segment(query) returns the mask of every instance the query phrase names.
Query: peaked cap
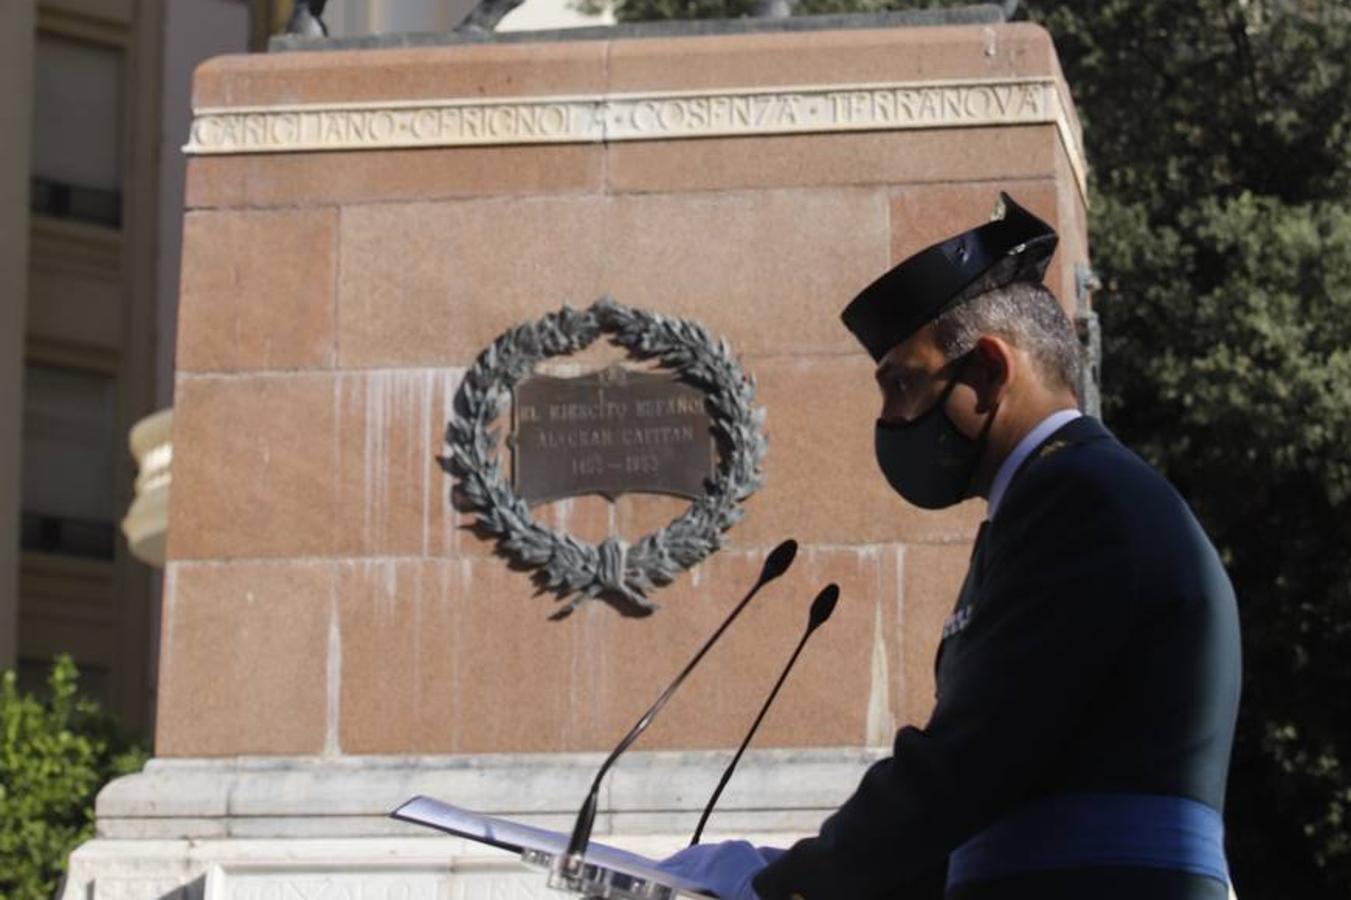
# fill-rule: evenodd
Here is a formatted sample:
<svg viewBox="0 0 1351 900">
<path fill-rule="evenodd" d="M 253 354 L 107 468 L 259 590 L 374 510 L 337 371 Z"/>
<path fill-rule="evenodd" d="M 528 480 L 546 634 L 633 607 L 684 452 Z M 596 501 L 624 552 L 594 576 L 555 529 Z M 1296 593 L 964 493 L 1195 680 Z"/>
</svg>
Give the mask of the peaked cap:
<svg viewBox="0 0 1351 900">
<path fill-rule="evenodd" d="M 1051 227 L 1001 192 L 995 217 L 987 223 L 947 239 L 913 255 L 879 277 L 852 300 L 841 314 L 842 321 L 877 362 L 891 349 L 948 310 L 987 291 L 1019 281 L 1041 283 L 1059 237 Z"/>
</svg>

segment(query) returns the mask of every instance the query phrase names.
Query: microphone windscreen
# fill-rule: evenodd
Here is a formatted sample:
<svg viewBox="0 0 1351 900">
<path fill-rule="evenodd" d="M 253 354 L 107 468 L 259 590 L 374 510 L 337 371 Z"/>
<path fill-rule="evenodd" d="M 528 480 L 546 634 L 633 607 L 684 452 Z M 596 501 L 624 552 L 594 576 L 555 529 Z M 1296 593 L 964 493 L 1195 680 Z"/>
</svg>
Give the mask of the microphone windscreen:
<svg viewBox="0 0 1351 900">
<path fill-rule="evenodd" d="M 840 590 L 837 584 L 831 583 L 818 594 L 811 606 L 809 616 L 809 628 L 814 629 L 818 627 L 830 618 L 838 601 Z"/>
<path fill-rule="evenodd" d="M 792 539 L 787 539 L 775 547 L 768 556 L 762 569 L 761 580 L 763 582 L 779 577 L 789 568 L 795 558 L 798 548 L 797 542 Z"/>
</svg>

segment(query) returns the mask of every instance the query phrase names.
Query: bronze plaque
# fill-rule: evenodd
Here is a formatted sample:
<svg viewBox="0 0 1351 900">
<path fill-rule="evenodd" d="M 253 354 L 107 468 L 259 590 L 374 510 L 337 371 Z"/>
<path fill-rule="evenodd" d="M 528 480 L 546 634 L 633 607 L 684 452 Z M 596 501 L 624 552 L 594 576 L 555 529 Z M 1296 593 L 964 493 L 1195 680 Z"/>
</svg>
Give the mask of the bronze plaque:
<svg viewBox="0 0 1351 900">
<path fill-rule="evenodd" d="M 613 367 L 583 376 L 570 378 L 533 375 L 519 381 L 513 391 L 513 483 L 516 494 L 531 505 L 592 492 L 612 499 L 625 492 L 665 493 L 694 499 L 704 494 L 704 482 L 714 474 L 716 450 L 704 392 L 667 375 Z"/>
</svg>

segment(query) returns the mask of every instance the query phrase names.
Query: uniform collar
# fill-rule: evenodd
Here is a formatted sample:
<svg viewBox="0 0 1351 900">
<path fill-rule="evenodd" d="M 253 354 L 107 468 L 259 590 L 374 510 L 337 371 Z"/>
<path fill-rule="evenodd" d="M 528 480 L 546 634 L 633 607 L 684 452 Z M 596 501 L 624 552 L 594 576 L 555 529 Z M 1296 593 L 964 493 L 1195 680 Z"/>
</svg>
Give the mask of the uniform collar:
<svg viewBox="0 0 1351 900">
<path fill-rule="evenodd" d="M 1030 454 L 1060 428 L 1083 415 L 1078 409 L 1064 409 L 1052 413 L 1043 419 L 1022 438 L 1001 464 L 992 482 L 988 499 L 987 520 L 993 520 L 1002 499 L 1015 474 Z"/>
</svg>

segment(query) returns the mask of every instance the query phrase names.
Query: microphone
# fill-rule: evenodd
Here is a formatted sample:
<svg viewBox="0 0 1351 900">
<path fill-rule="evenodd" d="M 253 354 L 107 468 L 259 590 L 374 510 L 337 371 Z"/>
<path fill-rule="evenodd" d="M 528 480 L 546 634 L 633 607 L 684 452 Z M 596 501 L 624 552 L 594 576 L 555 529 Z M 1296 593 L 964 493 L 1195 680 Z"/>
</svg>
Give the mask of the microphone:
<svg viewBox="0 0 1351 900">
<path fill-rule="evenodd" d="M 586 798 L 578 814 L 566 853 L 559 861 L 557 873 L 565 878 L 580 875 L 584 852 L 588 843 L 597 809 L 599 787 L 604 776 L 618 758 L 647 728 L 675 691 L 752 598 L 768 583 L 782 575 L 794 560 L 798 547 L 796 540 L 788 539 L 779 544 L 767 557 L 757 580 L 750 590 L 678 675 L 608 756 L 597 773 Z"/>
<path fill-rule="evenodd" d="M 755 734 L 811 634 L 831 616 L 837 603 L 840 591 L 837 584 L 831 583 L 818 594 L 810 608 L 807 626 L 795 649 L 733 758 L 725 770 L 702 814 L 689 845 L 698 845 L 707 821 L 739 761 Z"/>
</svg>

